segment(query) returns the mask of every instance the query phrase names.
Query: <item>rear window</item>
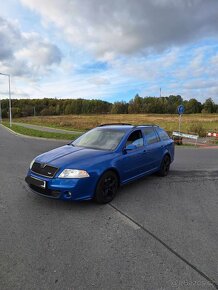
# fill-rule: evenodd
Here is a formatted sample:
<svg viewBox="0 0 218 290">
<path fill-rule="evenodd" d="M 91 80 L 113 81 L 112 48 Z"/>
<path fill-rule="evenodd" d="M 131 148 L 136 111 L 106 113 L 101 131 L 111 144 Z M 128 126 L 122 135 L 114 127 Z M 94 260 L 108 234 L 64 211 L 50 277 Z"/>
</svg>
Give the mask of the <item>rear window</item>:
<svg viewBox="0 0 218 290">
<path fill-rule="evenodd" d="M 145 138 L 146 142 L 148 145 L 153 144 L 159 142 L 159 138 L 157 134 L 153 128 L 151 127 L 147 127 L 143 129 L 143 131 Z"/>
<path fill-rule="evenodd" d="M 158 134 L 160 137 L 160 139 L 164 141 L 165 140 L 169 140 L 170 139 L 167 133 L 165 133 L 167 132 L 160 128 L 155 129 L 157 130 Z"/>
</svg>

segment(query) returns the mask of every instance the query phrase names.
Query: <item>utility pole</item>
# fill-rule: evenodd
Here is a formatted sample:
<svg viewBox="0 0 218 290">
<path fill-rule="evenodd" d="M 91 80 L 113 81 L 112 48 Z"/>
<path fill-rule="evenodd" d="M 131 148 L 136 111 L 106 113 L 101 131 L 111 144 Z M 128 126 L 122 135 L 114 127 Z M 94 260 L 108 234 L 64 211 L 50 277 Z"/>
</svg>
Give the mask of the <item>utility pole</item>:
<svg viewBox="0 0 218 290">
<path fill-rule="evenodd" d="M 161 86 L 160 88 L 160 99 L 161 97 Z"/>
</svg>

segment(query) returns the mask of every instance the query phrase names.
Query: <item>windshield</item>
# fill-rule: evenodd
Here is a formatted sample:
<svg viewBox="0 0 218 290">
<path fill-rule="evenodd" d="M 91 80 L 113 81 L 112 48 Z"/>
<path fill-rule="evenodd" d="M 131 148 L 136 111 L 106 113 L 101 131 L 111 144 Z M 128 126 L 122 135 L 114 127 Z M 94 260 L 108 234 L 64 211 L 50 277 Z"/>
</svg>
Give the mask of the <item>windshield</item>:
<svg viewBox="0 0 218 290">
<path fill-rule="evenodd" d="M 79 147 L 83 147 L 96 149 L 107 150 L 114 150 L 118 145 L 125 134 L 126 132 L 123 130 L 111 129 L 107 129 L 97 128 L 88 132 L 80 137 L 71 144 Z"/>
</svg>

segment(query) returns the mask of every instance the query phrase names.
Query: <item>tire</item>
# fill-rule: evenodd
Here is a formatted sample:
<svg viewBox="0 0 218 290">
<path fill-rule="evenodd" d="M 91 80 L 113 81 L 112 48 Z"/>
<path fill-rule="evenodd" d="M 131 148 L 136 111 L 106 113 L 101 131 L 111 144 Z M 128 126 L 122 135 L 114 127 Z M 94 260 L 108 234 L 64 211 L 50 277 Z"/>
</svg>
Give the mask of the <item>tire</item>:
<svg viewBox="0 0 218 290">
<path fill-rule="evenodd" d="M 113 200 L 117 192 L 118 188 L 118 178 L 115 172 L 111 171 L 108 171 L 104 173 L 99 180 L 97 185 L 95 194 L 94 198 L 96 202 L 100 204 L 104 204 L 109 202 Z"/>
<path fill-rule="evenodd" d="M 169 155 L 165 155 L 161 163 L 161 166 L 159 172 L 158 170 L 158 175 L 162 177 L 167 176 L 169 172 L 170 168 L 170 162 L 171 164 L 170 157 Z"/>
</svg>

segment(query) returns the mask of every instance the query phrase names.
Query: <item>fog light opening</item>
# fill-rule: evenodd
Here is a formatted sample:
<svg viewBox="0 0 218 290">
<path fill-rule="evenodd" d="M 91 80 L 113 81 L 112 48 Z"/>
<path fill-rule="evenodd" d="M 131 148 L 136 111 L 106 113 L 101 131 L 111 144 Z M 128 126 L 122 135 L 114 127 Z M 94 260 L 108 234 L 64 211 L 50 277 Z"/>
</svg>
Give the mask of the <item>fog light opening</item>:
<svg viewBox="0 0 218 290">
<path fill-rule="evenodd" d="M 71 198 L 72 197 L 72 193 L 70 191 L 66 191 L 68 192 L 65 192 L 64 196 L 66 197 L 64 198 Z"/>
</svg>

